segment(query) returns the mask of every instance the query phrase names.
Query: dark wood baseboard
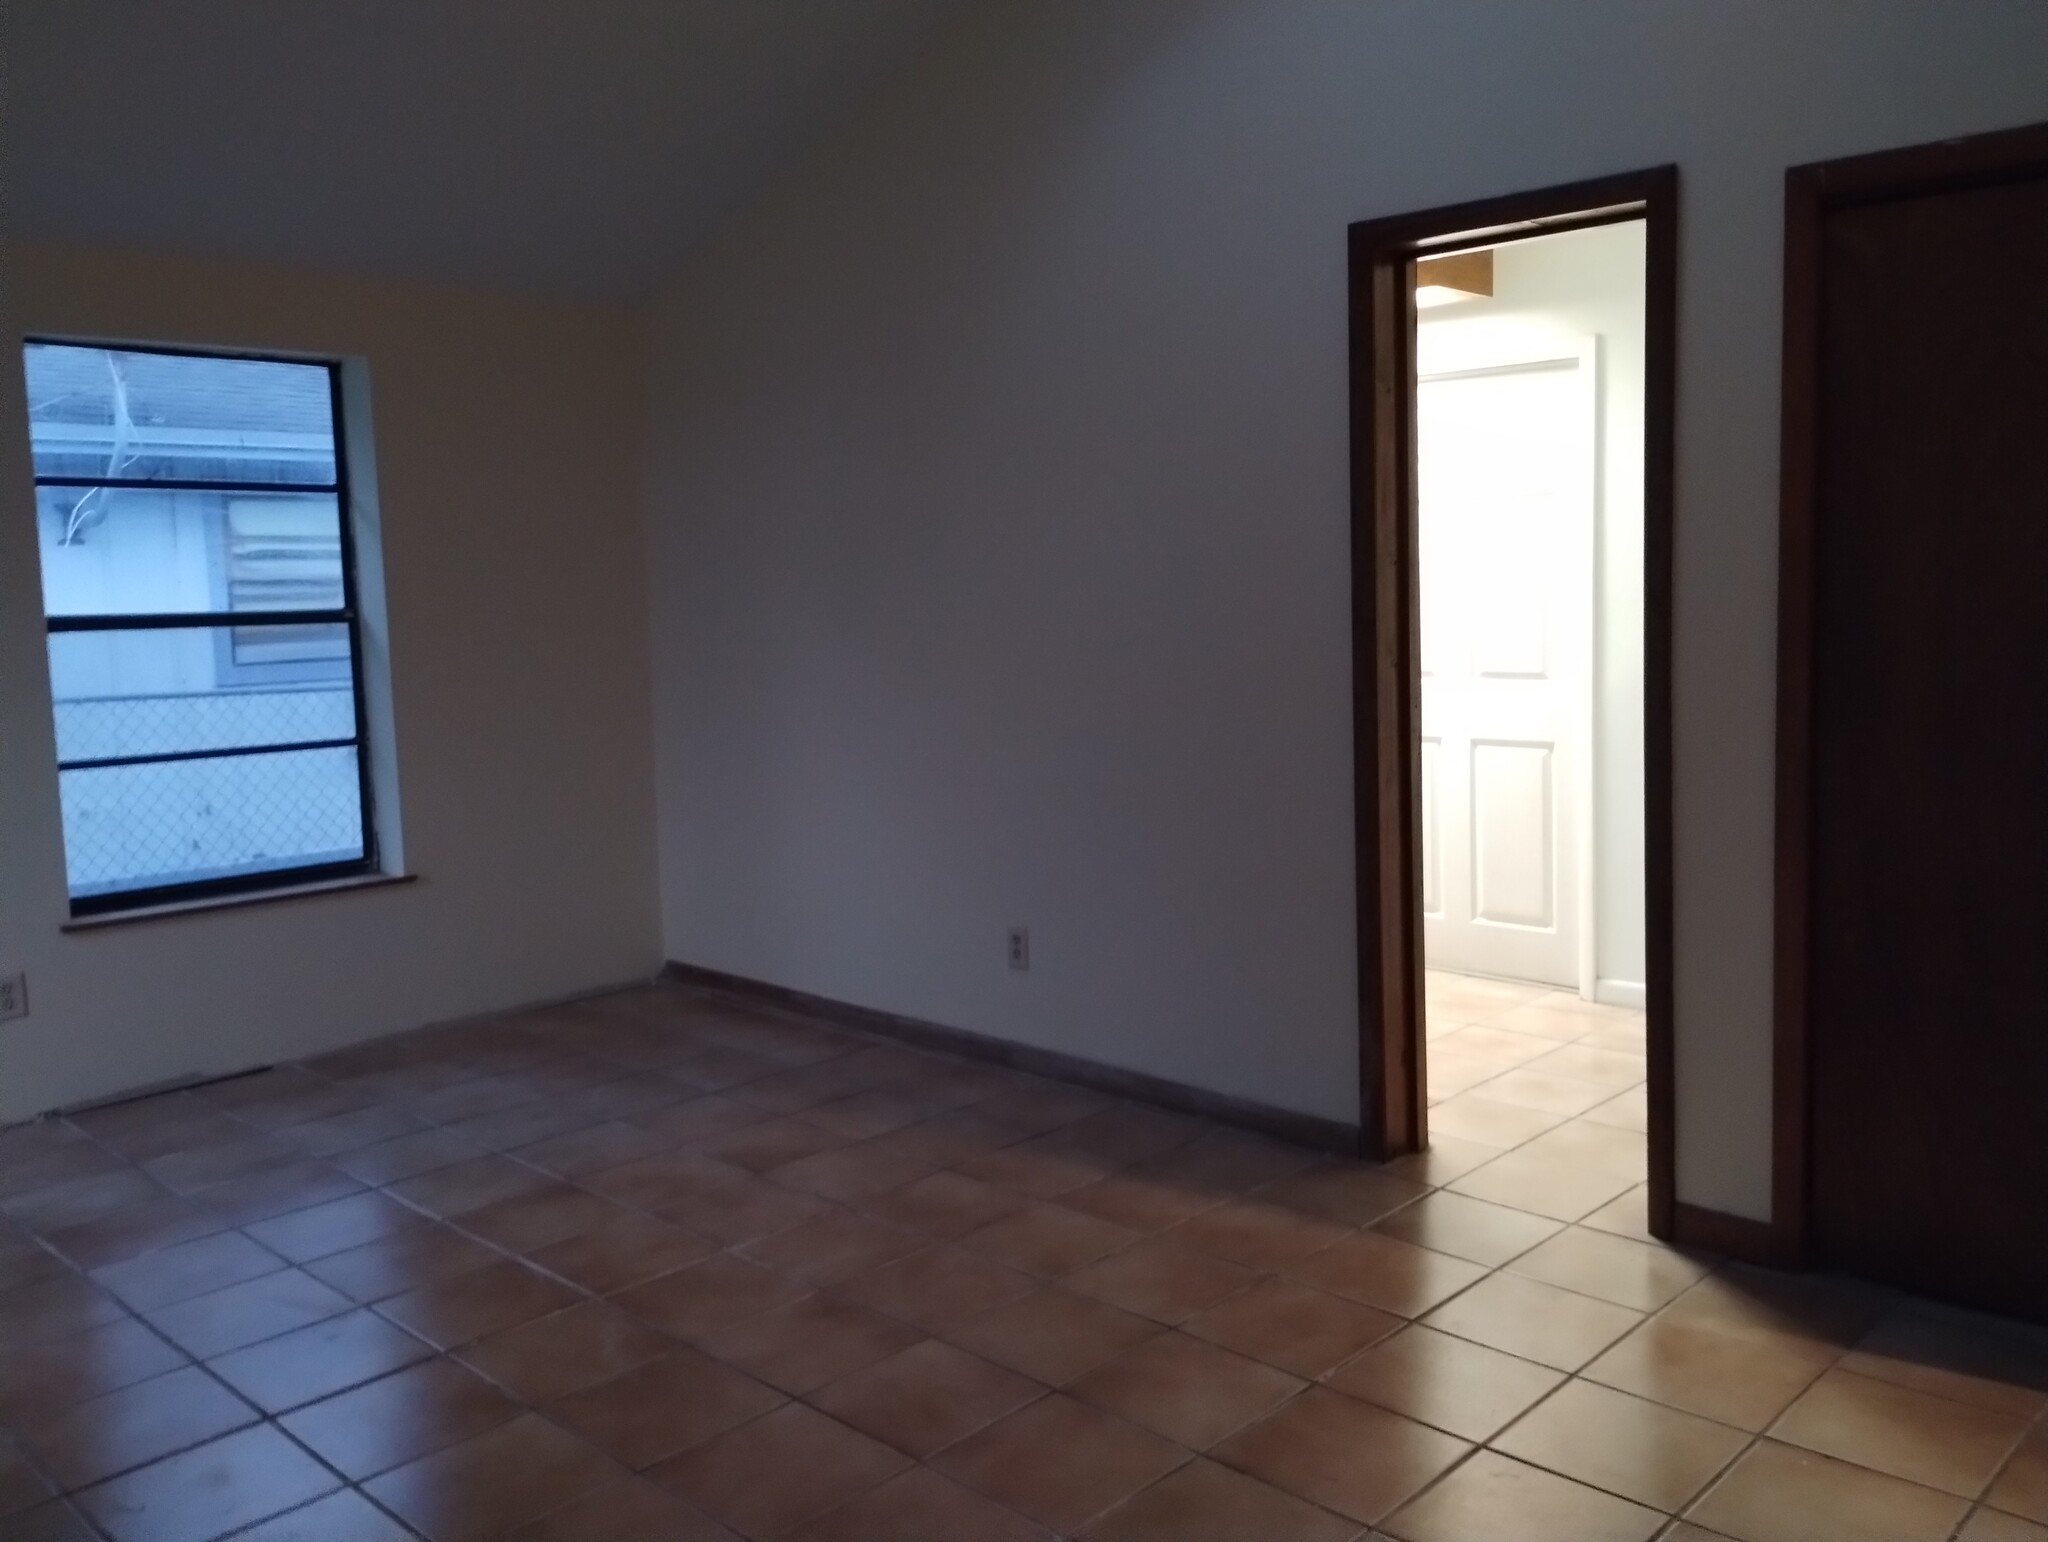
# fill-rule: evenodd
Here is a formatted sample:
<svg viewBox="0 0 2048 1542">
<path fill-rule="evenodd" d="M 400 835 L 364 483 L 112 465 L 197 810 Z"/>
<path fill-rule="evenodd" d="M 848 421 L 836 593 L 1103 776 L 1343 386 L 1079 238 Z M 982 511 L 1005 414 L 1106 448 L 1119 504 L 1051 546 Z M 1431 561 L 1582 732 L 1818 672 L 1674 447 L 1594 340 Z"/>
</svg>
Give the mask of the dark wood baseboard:
<svg viewBox="0 0 2048 1542">
<path fill-rule="evenodd" d="M 673 960 L 663 971 L 672 980 L 757 1005 L 770 1006 L 857 1031 L 1063 1081 L 1120 1097 L 1199 1116 L 1306 1147 L 1354 1156 L 1360 1153 L 1359 1126 L 1286 1110 L 1052 1050 L 1017 1043 Z"/>
<path fill-rule="evenodd" d="M 1773 1267 L 1786 1266 L 1770 1223 L 1680 1202 L 1673 1204 L 1673 1242 L 1678 1246 L 1716 1253 L 1739 1261 Z"/>
</svg>

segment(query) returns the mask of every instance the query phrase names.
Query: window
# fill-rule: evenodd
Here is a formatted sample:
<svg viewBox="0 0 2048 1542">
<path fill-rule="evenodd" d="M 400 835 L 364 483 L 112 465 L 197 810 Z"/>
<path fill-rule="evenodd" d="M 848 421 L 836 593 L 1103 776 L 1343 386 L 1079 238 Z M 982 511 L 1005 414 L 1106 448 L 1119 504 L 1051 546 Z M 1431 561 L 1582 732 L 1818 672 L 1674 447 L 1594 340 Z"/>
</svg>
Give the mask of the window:
<svg viewBox="0 0 2048 1542">
<path fill-rule="evenodd" d="M 69 889 L 75 915 L 369 872 L 374 863 L 357 611 L 337 364 L 33 341 L 24 350 Z"/>
</svg>

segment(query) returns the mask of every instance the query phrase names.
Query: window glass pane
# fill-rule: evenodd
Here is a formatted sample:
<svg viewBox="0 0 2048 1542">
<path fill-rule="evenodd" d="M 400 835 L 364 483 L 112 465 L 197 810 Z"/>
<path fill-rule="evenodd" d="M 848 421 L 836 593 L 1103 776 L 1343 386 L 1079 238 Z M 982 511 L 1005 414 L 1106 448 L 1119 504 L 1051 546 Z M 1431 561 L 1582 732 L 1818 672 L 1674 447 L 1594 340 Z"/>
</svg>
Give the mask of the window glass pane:
<svg viewBox="0 0 2048 1542">
<path fill-rule="evenodd" d="M 336 478 L 330 370 L 323 365 L 32 343 L 24 351 L 34 469 L 37 476 L 228 481 L 288 484 L 332 484 Z"/>
<path fill-rule="evenodd" d="M 64 763 L 264 745 L 354 738 L 356 728 L 347 627 L 339 623 L 315 627 L 194 628 L 61 632 L 48 638 L 59 761 Z M 290 634 L 287 643 L 265 646 L 288 662 L 253 668 L 239 639 L 272 631 Z"/>
<path fill-rule="evenodd" d="M 220 758 L 60 773 L 62 808 L 71 895 L 78 900 L 117 891 L 199 882 L 364 858 L 357 749 L 346 748 Z"/>
<path fill-rule="evenodd" d="M 37 488 L 37 512 L 46 614 L 57 616 L 341 608 L 344 602 L 339 499 L 334 493 L 234 493 L 146 488 L 43 487 Z"/>
</svg>

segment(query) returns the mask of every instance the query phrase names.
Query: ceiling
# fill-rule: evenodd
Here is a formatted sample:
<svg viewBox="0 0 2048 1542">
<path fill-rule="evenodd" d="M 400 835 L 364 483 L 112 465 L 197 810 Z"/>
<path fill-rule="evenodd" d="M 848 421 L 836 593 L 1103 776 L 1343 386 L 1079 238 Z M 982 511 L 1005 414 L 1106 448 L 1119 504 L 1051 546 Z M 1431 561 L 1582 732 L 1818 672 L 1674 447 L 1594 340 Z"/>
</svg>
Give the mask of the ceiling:
<svg viewBox="0 0 2048 1542">
<path fill-rule="evenodd" d="M 8 12 L 8 224 L 16 236 L 167 248 L 590 297 L 643 297 L 717 224 L 879 83 L 962 0 L 13 0 Z"/>
</svg>

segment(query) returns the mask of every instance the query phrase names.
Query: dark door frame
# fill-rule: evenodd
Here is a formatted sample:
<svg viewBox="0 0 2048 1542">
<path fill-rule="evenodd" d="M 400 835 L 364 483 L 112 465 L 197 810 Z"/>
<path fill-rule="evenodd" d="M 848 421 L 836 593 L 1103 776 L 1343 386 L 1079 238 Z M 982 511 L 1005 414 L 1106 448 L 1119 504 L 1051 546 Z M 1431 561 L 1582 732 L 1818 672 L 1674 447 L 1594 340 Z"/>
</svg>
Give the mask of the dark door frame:
<svg viewBox="0 0 2048 1542">
<path fill-rule="evenodd" d="M 1649 1223 L 1654 1235 L 1670 1237 L 1674 1226 L 1674 1063 L 1672 1029 L 1672 860 L 1671 601 L 1676 331 L 1677 169 L 1663 167 L 1354 224 L 1349 229 L 1354 765 L 1356 808 L 1361 1134 L 1365 1155 L 1389 1157 L 1420 1149 L 1427 1135 L 1416 799 L 1419 779 L 1418 601 L 1416 563 L 1413 264 L 1418 258 L 1527 236 L 1640 219 L 1646 224 L 1646 358 L 1644 432 L 1644 723 Z"/>
<path fill-rule="evenodd" d="M 1822 236 L 1830 210 L 2048 176 L 2048 125 L 2033 126 L 1794 167 L 1786 178 L 1779 575 L 1774 958 L 1773 1154 L 1771 1249 L 1775 1261 L 1794 1267 L 1811 1261 L 1811 1104 L 1808 971 L 1811 930 L 1811 831 L 1815 548 L 1817 533 L 1823 289 Z"/>
</svg>

